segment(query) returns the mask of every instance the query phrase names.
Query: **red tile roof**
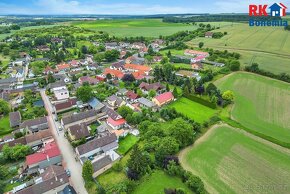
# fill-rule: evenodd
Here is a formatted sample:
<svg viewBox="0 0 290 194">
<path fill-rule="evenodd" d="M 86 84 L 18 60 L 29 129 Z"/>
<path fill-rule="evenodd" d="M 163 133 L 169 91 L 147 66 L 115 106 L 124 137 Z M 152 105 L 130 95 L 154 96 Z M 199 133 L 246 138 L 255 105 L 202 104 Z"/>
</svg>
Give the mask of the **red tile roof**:
<svg viewBox="0 0 290 194">
<path fill-rule="evenodd" d="M 116 120 L 113 120 L 110 116 L 107 120 L 108 123 L 115 127 L 116 126 L 122 125 L 126 123 L 126 120 L 124 118 Z"/>
<path fill-rule="evenodd" d="M 132 91 L 128 91 L 126 94 L 127 97 L 134 100 L 138 98 L 138 94 L 137 94 Z"/>
<path fill-rule="evenodd" d="M 148 72 L 151 70 L 151 67 L 143 65 L 129 64 L 125 64 L 124 68 L 126 69 L 130 69 L 139 71 Z"/>
<path fill-rule="evenodd" d="M 38 152 L 31 155 L 26 156 L 26 164 L 29 165 L 36 164 L 42 161 L 47 160 L 47 158 L 52 158 L 61 155 L 60 151 L 56 143 L 54 142 L 53 142 L 46 145 L 41 152 Z"/>
<path fill-rule="evenodd" d="M 110 69 L 111 68 L 106 68 L 104 72 L 104 75 L 110 74 L 114 76 L 119 78 L 120 80 L 124 75 L 124 73 L 118 70 Z"/>
<path fill-rule="evenodd" d="M 172 93 L 173 92 L 166 92 L 164 93 L 159 95 L 154 98 L 161 104 L 168 101 L 168 100 L 173 99 L 174 99 L 174 97 Z"/>
<path fill-rule="evenodd" d="M 60 71 L 65 69 L 69 69 L 70 67 L 70 65 L 65 63 L 57 65 L 56 69 L 57 67 L 57 71 L 58 69 Z"/>
</svg>

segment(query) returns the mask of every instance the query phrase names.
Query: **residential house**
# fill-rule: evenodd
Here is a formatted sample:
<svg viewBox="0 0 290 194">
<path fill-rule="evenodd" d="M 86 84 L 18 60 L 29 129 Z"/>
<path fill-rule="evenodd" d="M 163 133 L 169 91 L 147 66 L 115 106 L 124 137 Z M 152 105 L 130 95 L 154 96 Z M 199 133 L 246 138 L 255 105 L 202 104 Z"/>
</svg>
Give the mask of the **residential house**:
<svg viewBox="0 0 290 194">
<path fill-rule="evenodd" d="M 154 56 L 153 58 L 153 62 L 157 63 L 162 61 L 163 57 L 161 56 Z"/>
<path fill-rule="evenodd" d="M 118 113 L 111 109 L 107 108 L 106 113 L 108 116 L 107 123 L 112 129 L 116 130 L 120 129 L 125 126 L 126 122 L 126 120 L 120 115 Z"/>
<path fill-rule="evenodd" d="M 57 37 L 55 37 L 51 39 L 51 42 L 54 43 L 62 44 L 63 40 Z"/>
<path fill-rule="evenodd" d="M 140 72 L 144 73 L 143 72 L 147 75 L 149 75 L 149 73 L 152 69 L 151 67 L 143 65 L 129 64 L 125 64 L 124 68 L 128 71 L 131 72 Z"/>
<path fill-rule="evenodd" d="M 15 78 L 9 78 L 5 79 L 0 79 L 0 89 L 10 89 L 14 87 L 17 82 L 17 79 Z"/>
<path fill-rule="evenodd" d="M 38 132 L 26 135 L 25 137 L 27 145 L 31 146 L 29 147 L 41 146 L 45 143 L 44 142 L 50 139 L 53 139 L 53 137 L 51 133 L 50 129 L 45 129 L 47 130 L 42 130 Z"/>
<path fill-rule="evenodd" d="M 87 70 L 89 71 L 93 71 L 97 70 L 98 66 L 98 64 L 93 62 L 93 63 L 88 64 L 86 67 Z"/>
<path fill-rule="evenodd" d="M 80 66 L 80 62 L 77 60 L 73 60 L 69 62 L 69 65 L 73 68 L 78 68 Z"/>
<path fill-rule="evenodd" d="M 212 32 L 206 32 L 205 34 L 205 38 L 212 38 L 214 33 Z"/>
<path fill-rule="evenodd" d="M 90 111 L 82 112 L 77 114 L 73 114 L 68 116 L 61 119 L 61 122 L 62 126 L 66 128 L 66 129 L 74 125 L 83 123 L 90 124 L 94 122 L 99 118 L 101 118 L 106 114 L 102 113 L 101 114 L 101 110 L 88 110 Z"/>
<path fill-rule="evenodd" d="M 12 63 L 13 66 L 23 66 L 28 62 L 27 59 L 28 58 L 20 58 L 18 59 L 17 59 L 14 61 Z"/>
<path fill-rule="evenodd" d="M 125 88 L 122 88 L 118 90 L 117 95 L 122 96 L 126 96 L 126 93 L 129 91 Z"/>
<path fill-rule="evenodd" d="M 120 50 L 120 47 L 119 47 L 117 42 L 111 42 L 109 43 L 105 43 L 105 46 L 106 50 L 111 50 L 115 49 L 116 50 Z"/>
<path fill-rule="evenodd" d="M 71 126 L 67 129 L 68 133 L 68 134 L 70 138 L 70 139 L 74 141 L 79 140 L 83 138 L 86 138 L 90 136 L 90 133 L 86 124 L 79 124 Z"/>
<path fill-rule="evenodd" d="M 71 99 L 68 99 L 67 101 L 56 104 L 55 104 L 54 108 L 56 113 L 62 112 L 68 110 L 75 108 L 77 104 L 77 99 L 75 98 Z"/>
<path fill-rule="evenodd" d="M 151 101 L 143 97 L 142 97 L 138 99 L 137 100 L 141 107 L 145 108 L 154 109 L 155 109 L 156 105 Z"/>
<path fill-rule="evenodd" d="M 132 91 L 128 91 L 126 94 L 127 98 L 131 101 L 134 102 L 139 98 L 138 94 L 137 94 Z"/>
<path fill-rule="evenodd" d="M 131 64 L 144 65 L 145 63 L 145 59 L 143 58 L 141 58 L 137 56 L 131 56 L 129 57 L 125 60 L 126 65 L 127 64 Z"/>
<path fill-rule="evenodd" d="M 126 102 L 121 98 L 115 95 L 113 95 L 107 98 L 107 100 L 108 106 L 114 109 L 115 109 L 121 106 L 126 105 Z"/>
<path fill-rule="evenodd" d="M 57 73 L 58 72 L 62 72 L 63 73 L 69 71 L 71 67 L 70 64 L 64 63 L 57 65 L 56 68 Z"/>
<path fill-rule="evenodd" d="M 21 123 L 21 115 L 19 111 L 15 112 L 13 112 L 9 113 L 9 117 L 10 125 L 11 128 L 19 127 Z"/>
<path fill-rule="evenodd" d="M 146 46 L 144 43 L 140 42 L 134 42 L 131 47 L 132 49 L 139 50 L 147 47 Z"/>
<path fill-rule="evenodd" d="M 54 88 L 53 91 L 55 98 L 60 101 L 63 100 L 68 99 L 69 97 L 69 92 L 66 86 L 62 86 L 64 87 L 59 88 L 61 87 L 57 88 Z"/>
<path fill-rule="evenodd" d="M 117 138 L 115 134 L 106 134 L 108 135 L 98 138 L 96 138 L 82 145 L 78 146 L 75 150 L 77 155 L 81 162 L 82 164 L 83 162 L 83 161 L 90 157 L 103 154 L 108 155 L 114 155 L 114 152 L 112 152 L 118 148 Z"/>
<path fill-rule="evenodd" d="M 201 55 L 207 57 L 209 56 L 209 53 L 200 51 L 186 49 L 184 53 L 185 55 L 194 56 L 200 56 Z"/>
<path fill-rule="evenodd" d="M 199 70 L 203 69 L 203 66 L 201 62 L 195 62 L 197 63 L 193 63 L 191 64 L 192 68 L 192 69 L 197 70 Z"/>
<path fill-rule="evenodd" d="M 116 62 L 111 65 L 110 68 L 116 70 L 120 70 L 120 71 L 124 70 L 125 61 L 123 60 Z"/>
<path fill-rule="evenodd" d="M 55 142 L 51 142 L 47 144 L 40 150 L 40 151 L 30 155 L 26 156 L 25 167 L 26 165 L 27 173 L 30 174 L 34 173 L 38 171 L 38 169 L 43 169 L 48 167 L 52 165 L 59 164 L 62 162 L 62 156 L 60 151 L 56 143 Z"/>
<path fill-rule="evenodd" d="M 107 68 L 105 69 L 103 74 L 105 75 L 103 76 L 107 76 L 109 74 L 113 77 L 111 78 L 115 78 L 116 80 L 116 78 L 121 79 L 123 78 L 124 74 L 122 71 L 118 70 L 110 69 L 111 68 Z"/>
<path fill-rule="evenodd" d="M 142 91 L 143 92 L 147 94 L 149 94 L 147 93 L 151 90 L 157 91 L 155 92 L 160 93 L 162 89 L 163 90 L 165 87 L 163 85 L 158 82 L 150 84 L 145 82 L 142 82 L 139 86 L 139 87 Z"/>
<path fill-rule="evenodd" d="M 44 69 L 43 74 L 46 75 L 53 74 L 55 72 L 54 68 L 53 70 L 50 66 L 48 66 Z"/>
<path fill-rule="evenodd" d="M 46 45 L 39 45 L 41 46 L 37 46 L 36 49 L 38 51 L 42 52 L 46 52 L 50 51 L 50 47 Z"/>
<path fill-rule="evenodd" d="M 105 105 L 98 100 L 99 99 L 93 98 L 89 100 L 88 105 L 90 109 L 98 110 L 102 111 L 105 106 Z"/>
<path fill-rule="evenodd" d="M 92 55 L 86 54 L 85 56 L 85 60 L 90 64 L 94 63 L 94 56 Z"/>
<path fill-rule="evenodd" d="M 166 92 L 164 93 L 159 95 L 153 98 L 152 100 L 156 105 L 160 107 L 174 100 L 174 96 L 173 96 L 172 92 Z"/>
<path fill-rule="evenodd" d="M 12 193 L 21 194 L 55 194 L 61 192 L 68 186 L 69 186 L 69 178 L 66 172 L 62 166 L 55 165 L 51 165 L 46 168 L 44 172 L 40 174 L 40 177 L 35 180 L 34 184 L 29 186 L 25 182 L 24 184 L 14 188 Z"/>
<path fill-rule="evenodd" d="M 41 117 L 39 118 L 27 120 L 20 124 L 19 130 L 20 129 L 22 131 L 26 130 L 27 131 L 31 132 L 32 133 L 38 132 L 38 131 L 47 129 L 49 128 L 47 118 L 45 117 Z"/>
<path fill-rule="evenodd" d="M 113 161 L 110 156 L 111 155 L 106 155 L 101 158 L 97 160 L 92 163 L 93 169 L 93 173 L 94 171 L 93 176 L 94 178 L 105 172 L 107 170 L 111 168 L 113 163 Z"/>
<path fill-rule="evenodd" d="M 87 83 L 91 85 L 95 85 L 100 82 L 99 81 L 99 80 L 95 78 L 93 78 L 89 76 L 82 76 L 84 77 L 80 77 L 78 80 L 78 82 L 82 85 L 85 83 Z"/>
</svg>

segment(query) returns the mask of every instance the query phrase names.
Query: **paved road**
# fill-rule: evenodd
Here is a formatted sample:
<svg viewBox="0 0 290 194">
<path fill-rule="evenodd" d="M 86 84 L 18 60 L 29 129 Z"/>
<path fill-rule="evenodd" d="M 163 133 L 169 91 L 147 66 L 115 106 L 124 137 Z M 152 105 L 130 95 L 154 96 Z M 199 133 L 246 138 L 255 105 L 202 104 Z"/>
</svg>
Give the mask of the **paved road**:
<svg viewBox="0 0 290 194">
<path fill-rule="evenodd" d="M 87 194 L 87 192 L 84 186 L 84 182 L 82 176 L 82 167 L 80 163 L 75 160 L 75 154 L 72 147 L 68 141 L 64 136 L 64 132 L 63 131 L 59 132 L 58 129 L 59 123 L 55 122 L 54 117 L 52 113 L 52 106 L 47 96 L 43 90 L 40 92 L 45 105 L 45 107 L 48 113 L 48 120 L 49 126 L 59 147 L 63 157 L 63 163 L 65 168 L 70 170 L 71 174 L 70 182 L 75 189 L 77 193 L 82 194 Z"/>
</svg>

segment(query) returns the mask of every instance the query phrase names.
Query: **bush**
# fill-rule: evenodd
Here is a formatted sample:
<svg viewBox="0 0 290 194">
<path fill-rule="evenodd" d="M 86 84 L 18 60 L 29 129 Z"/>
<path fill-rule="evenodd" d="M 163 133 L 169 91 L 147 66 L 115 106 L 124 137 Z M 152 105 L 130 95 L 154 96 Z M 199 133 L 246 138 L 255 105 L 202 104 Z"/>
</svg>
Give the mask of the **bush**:
<svg viewBox="0 0 290 194">
<path fill-rule="evenodd" d="M 184 98 L 185 97 L 193 101 L 201 104 L 210 108 L 215 109 L 217 107 L 216 104 L 214 104 L 208 101 L 193 95 L 188 94 L 184 94 Z"/>
</svg>

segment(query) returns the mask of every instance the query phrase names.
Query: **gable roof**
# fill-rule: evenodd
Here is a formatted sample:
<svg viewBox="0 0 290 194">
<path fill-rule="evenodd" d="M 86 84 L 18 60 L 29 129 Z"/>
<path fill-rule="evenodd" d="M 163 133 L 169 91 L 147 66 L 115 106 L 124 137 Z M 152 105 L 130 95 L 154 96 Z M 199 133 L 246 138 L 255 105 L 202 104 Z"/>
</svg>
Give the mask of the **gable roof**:
<svg viewBox="0 0 290 194">
<path fill-rule="evenodd" d="M 142 104 L 147 107 L 150 108 L 154 107 L 155 105 L 153 102 L 143 97 L 142 97 L 138 99 L 138 101 L 141 105 Z"/>
<path fill-rule="evenodd" d="M 111 68 L 106 68 L 104 72 L 104 75 L 110 74 L 120 79 L 124 76 L 124 73 L 119 70 L 109 69 Z"/>
<path fill-rule="evenodd" d="M 41 117 L 39 118 L 33 119 L 25 121 L 20 125 L 20 129 L 26 128 L 26 126 L 29 130 L 34 131 L 45 129 L 49 128 L 48 127 L 47 117 Z"/>
<path fill-rule="evenodd" d="M 123 118 L 115 120 L 110 117 L 107 119 L 107 121 L 108 123 L 115 127 L 117 126 L 124 125 L 126 122 L 127 121 Z"/>
<path fill-rule="evenodd" d="M 111 159 L 110 155 L 107 155 L 98 160 L 93 163 L 92 163 L 94 171 L 95 172 L 96 172 L 103 168 L 112 163 L 112 159 Z"/>
<path fill-rule="evenodd" d="M 69 69 L 70 68 L 70 64 L 64 63 L 62 64 L 60 64 L 56 66 L 56 69 L 60 71 L 62 70 Z"/>
<path fill-rule="evenodd" d="M 115 134 L 110 134 L 100 138 L 94 139 L 84 144 L 77 147 L 76 149 L 80 155 L 82 155 L 89 152 L 102 147 L 111 143 L 117 141 L 117 138 Z"/>
<path fill-rule="evenodd" d="M 148 91 L 151 90 L 156 90 L 154 91 L 160 90 L 164 88 L 165 87 L 158 82 L 150 84 L 143 82 L 139 85 L 139 88 L 144 89 Z"/>
<path fill-rule="evenodd" d="M 120 115 L 115 111 L 113 109 L 107 108 L 106 110 L 106 114 L 111 118 L 114 120 L 116 120 L 122 118 L 121 115 Z"/>
<path fill-rule="evenodd" d="M 143 65 L 131 64 L 125 64 L 124 68 L 126 69 L 133 70 L 141 71 L 148 72 L 151 70 L 151 67 Z"/>
<path fill-rule="evenodd" d="M 12 127 L 12 128 L 20 125 L 21 123 L 21 115 L 19 111 L 15 112 L 13 112 L 9 113 L 10 127 Z"/>
<path fill-rule="evenodd" d="M 57 111 L 69 108 L 76 105 L 77 101 L 77 99 L 75 98 L 73 99 L 69 99 L 68 101 L 57 104 L 55 106 L 56 111 Z"/>
<path fill-rule="evenodd" d="M 92 117 L 97 115 L 99 113 L 95 110 L 88 110 L 90 111 L 83 112 L 76 114 L 71 115 L 63 118 L 62 119 L 63 124 L 66 125 L 72 123 L 88 118 Z"/>
<path fill-rule="evenodd" d="M 74 136 L 76 140 L 90 136 L 90 135 L 87 125 L 83 124 L 78 125 L 80 124 L 76 125 L 75 125 L 68 128 L 68 130 L 72 136 Z"/>
<path fill-rule="evenodd" d="M 174 99 L 174 97 L 172 93 L 173 92 L 166 92 L 164 93 L 159 95 L 154 98 L 161 104 L 168 101 L 168 100 L 173 99 Z"/>
<path fill-rule="evenodd" d="M 127 97 L 134 100 L 138 98 L 139 97 L 138 94 L 137 94 L 132 91 L 128 91 L 126 94 Z"/>
<path fill-rule="evenodd" d="M 93 109 L 100 110 L 103 108 L 104 108 L 105 105 L 101 103 L 98 99 L 94 98 L 90 99 L 88 103 L 90 107 L 91 106 Z"/>
<path fill-rule="evenodd" d="M 27 165 L 31 165 L 36 164 L 40 162 L 49 159 L 47 158 L 51 158 L 62 155 L 61 154 L 60 151 L 56 143 L 55 142 L 51 142 L 53 143 L 46 144 L 44 148 L 39 152 L 37 152 L 33 154 L 26 156 L 26 163 Z"/>
<path fill-rule="evenodd" d="M 27 143 L 31 143 L 35 141 L 47 138 L 52 137 L 52 135 L 50 131 L 50 129 L 45 129 L 47 130 L 42 130 L 36 133 L 26 135 L 25 138 Z"/>
</svg>

